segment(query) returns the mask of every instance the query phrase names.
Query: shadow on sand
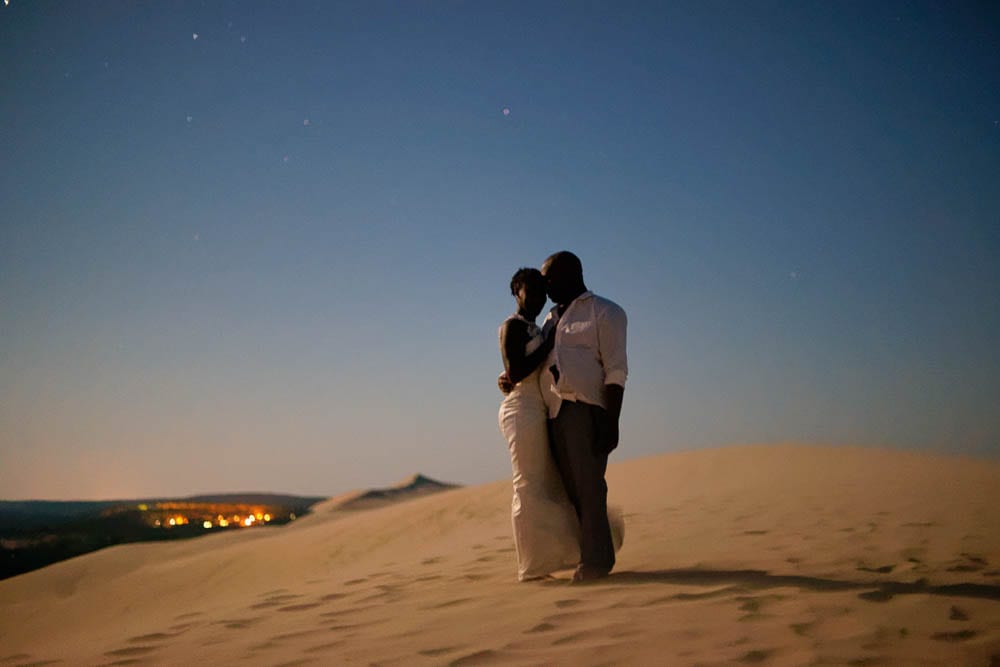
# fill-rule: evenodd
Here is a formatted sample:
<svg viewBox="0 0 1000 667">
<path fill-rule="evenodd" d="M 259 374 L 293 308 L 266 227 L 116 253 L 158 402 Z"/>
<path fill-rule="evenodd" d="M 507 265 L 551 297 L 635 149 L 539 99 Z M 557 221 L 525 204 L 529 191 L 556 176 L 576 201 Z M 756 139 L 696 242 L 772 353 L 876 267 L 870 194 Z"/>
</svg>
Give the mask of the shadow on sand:
<svg viewBox="0 0 1000 667">
<path fill-rule="evenodd" d="M 861 590 L 859 597 L 868 601 L 879 602 L 887 601 L 898 595 L 922 594 L 1000 600 L 1000 586 L 972 583 L 932 585 L 925 579 L 910 582 L 888 581 L 846 581 L 794 575 L 775 575 L 761 570 L 723 570 L 675 569 L 651 571 L 621 571 L 613 573 L 600 584 L 632 584 L 665 583 L 679 585 L 711 586 L 728 584 L 749 590 L 757 590 L 784 587 L 794 587 L 824 592 Z"/>
</svg>

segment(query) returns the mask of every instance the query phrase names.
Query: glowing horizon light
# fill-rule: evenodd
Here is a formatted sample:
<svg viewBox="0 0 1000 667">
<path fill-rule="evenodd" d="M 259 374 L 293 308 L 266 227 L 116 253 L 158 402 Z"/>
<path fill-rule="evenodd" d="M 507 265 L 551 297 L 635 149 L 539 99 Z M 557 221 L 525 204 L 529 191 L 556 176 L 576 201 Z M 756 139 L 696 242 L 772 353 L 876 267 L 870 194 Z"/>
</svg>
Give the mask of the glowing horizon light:
<svg viewBox="0 0 1000 667">
<path fill-rule="evenodd" d="M 224 527 L 222 528 L 228 527 L 229 523 L 226 519 L 222 518 L 223 519 L 219 519 L 218 523 L 220 527 Z"/>
<path fill-rule="evenodd" d="M 213 526 L 212 522 L 207 520 L 203 522 L 203 528 L 208 529 L 212 528 Z"/>
<path fill-rule="evenodd" d="M 174 526 L 176 525 L 176 521 L 174 518 L 170 518 L 168 523 L 170 524 L 168 525 Z"/>
<path fill-rule="evenodd" d="M 270 514 L 265 513 L 263 519 L 265 522 L 269 522 L 271 519 L 271 518 Z"/>
<path fill-rule="evenodd" d="M 263 519 L 263 515 L 259 512 L 254 515 L 256 520 L 261 520 Z"/>
<path fill-rule="evenodd" d="M 252 525 L 254 520 L 252 516 L 250 516 L 245 519 L 243 523 L 244 526 L 248 527 Z"/>
<path fill-rule="evenodd" d="M 137 506 L 140 511 L 147 511 L 148 509 L 148 505 L 144 503 L 142 503 Z"/>
</svg>

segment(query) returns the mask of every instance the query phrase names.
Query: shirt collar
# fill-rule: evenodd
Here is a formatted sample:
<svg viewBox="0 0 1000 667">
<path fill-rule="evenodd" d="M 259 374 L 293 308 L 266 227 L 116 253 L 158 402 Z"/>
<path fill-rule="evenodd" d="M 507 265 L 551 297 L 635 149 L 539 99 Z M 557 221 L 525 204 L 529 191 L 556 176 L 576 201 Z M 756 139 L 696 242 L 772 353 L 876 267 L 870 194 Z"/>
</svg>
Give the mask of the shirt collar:
<svg viewBox="0 0 1000 667">
<path fill-rule="evenodd" d="M 579 295 L 568 304 L 566 306 L 562 313 L 563 317 L 572 308 L 575 303 L 592 298 L 594 295 L 592 291 L 586 290 Z M 557 314 L 559 308 L 558 304 L 554 306 L 550 309 Z"/>
</svg>

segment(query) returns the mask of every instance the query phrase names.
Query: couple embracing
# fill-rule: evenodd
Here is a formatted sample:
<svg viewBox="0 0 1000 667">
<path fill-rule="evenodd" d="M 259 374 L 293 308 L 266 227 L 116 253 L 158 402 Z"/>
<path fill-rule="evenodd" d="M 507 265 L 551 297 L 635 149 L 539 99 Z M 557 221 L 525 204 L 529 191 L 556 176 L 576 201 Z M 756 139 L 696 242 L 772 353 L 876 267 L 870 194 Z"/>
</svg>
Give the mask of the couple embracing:
<svg viewBox="0 0 1000 667">
<path fill-rule="evenodd" d="M 574 583 L 606 578 L 615 564 L 615 553 L 622 544 L 624 524 L 619 511 L 608 512 L 605 473 L 609 455 L 618 445 L 619 419 L 627 373 L 625 312 L 617 305 L 588 291 L 584 283 L 581 261 L 573 254 L 564 250 L 547 258 L 540 269 L 519 269 L 510 282 L 518 310 L 500 326 L 500 346 L 505 370 L 497 381 L 505 396 L 499 411 L 500 427 L 509 444 L 513 475 L 512 521 L 518 561 L 518 577 L 521 582 L 547 578 L 554 571 L 575 568 Z M 535 322 L 549 296 L 554 304 L 540 329 Z"/>
</svg>

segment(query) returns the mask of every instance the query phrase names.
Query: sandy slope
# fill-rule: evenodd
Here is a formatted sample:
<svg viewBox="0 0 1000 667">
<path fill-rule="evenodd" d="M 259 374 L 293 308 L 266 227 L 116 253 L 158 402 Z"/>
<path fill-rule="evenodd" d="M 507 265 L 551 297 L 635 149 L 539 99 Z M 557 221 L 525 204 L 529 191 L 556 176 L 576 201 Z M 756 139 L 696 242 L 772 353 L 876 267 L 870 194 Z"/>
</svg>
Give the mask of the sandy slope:
<svg viewBox="0 0 1000 667">
<path fill-rule="evenodd" d="M 738 447 L 667 455 L 615 464 L 608 470 L 612 499 L 627 510 L 627 536 L 614 577 L 590 586 L 516 583 L 509 523 L 509 482 L 448 491 L 363 511 L 341 511 L 342 497 L 319 505 L 316 513 L 282 529 L 234 532 L 183 542 L 117 546 L 0 583 L 0 664 L 268 664 L 730 664 L 1000 664 L 1000 463 L 853 448 L 788 446 Z"/>
</svg>

